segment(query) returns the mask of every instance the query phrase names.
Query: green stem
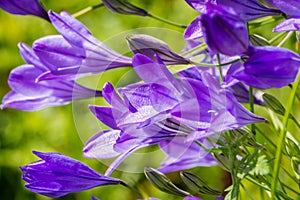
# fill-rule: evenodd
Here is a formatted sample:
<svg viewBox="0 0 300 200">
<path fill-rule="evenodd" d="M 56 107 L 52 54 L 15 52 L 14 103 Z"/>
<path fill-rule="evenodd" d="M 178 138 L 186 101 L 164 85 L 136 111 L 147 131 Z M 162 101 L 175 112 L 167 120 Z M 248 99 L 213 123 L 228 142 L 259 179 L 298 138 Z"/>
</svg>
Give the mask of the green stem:
<svg viewBox="0 0 300 200">
<path fill-rule="evenodd" d="M 232 64 L 239 61 L 241 59 L 237 59 L 226 63 L 218 64 L 214 64 L 200 63 L 195 62 L 191 61 L 191 65 L 192 64 L 204 67 L 219 67 L 219 71 L 220 69 L 220 67 Z"/>
<path fill-rule="evenodd" d="M 191 49 L 180 54 L 182 56 L 186 56 L 192 53 L 194 53 L 191 55 L 194 55 L 203 51 L 207 48 L 207 45 L 204 43 L 201 44 Z"/>
<path fill-rule="evenodd" d="M 277 46 L 278 47 L 280 47 L 292 36 L 293 32 L 292 31 L 288 33 L 281 41 Z"/>
<path fill-rule="evenodd" d="M 286 34 L 286 32 L 282 32 L 278 34 L 267 42 L 270 44 L 271 44 L 281 37 L 285 34 Z"/>
<path fill-rule="evenodd" d="M 178 24 L 174 22 L 169 21 L 160 17 L 154 15 L 150 13 L 149 12 L 147 16 L 162 22 L 170 25 L 184 29 L 188 27 L 187 26 L 180 24 Z"/>
<path fill-rule="evenodd" d="M 282 125 L 282 129 L 280 130 L 280 134 L 275 157 L 274 165 L 273 178 L 271 184 L 271 195 L 273 199 L 276 199 L 276 188 L 279 174 L 279 170 L 282 154 L 282 150 L 286 135 L 286 131 L 289 117 L 291 109 L 292 109 L 294 100 L 295 99 L 296 91 L 298 87 L 300 80 L 300 73 L 298 73 L 298 76 L 296 81 L 294 85 L 288 100 L 287 106 L 283 119 Z"/>
<path fill-rule="evenodd" d="M 254 113 L 254 98 L 253 93 L 253 89 L 250 85 L 249 90 L 249 96 L 250 108 L 250 112 Z M 251 130 L 255 135 L 255 125 L 253 124 L 251 124 Z"/>
<path fill-rule="evenodd" d="M 89 12 L 96 9 L 105 6 L 103 5 L 105 4 L 102 3 L 92 6 L 87 7 L 71 15 L 74 17 L 75 18 L 76 18 Z"/>
<path fill-rule="evenodd" d="M 217 55 L 217 60 L 219 71 L 220 79 L 220 83 L 224 82 L 223 74 L 222 69 L 222 65 L 221 67 L 222 63 L 221 65 L 220 55 L 218 53 Z"/>
</svg>

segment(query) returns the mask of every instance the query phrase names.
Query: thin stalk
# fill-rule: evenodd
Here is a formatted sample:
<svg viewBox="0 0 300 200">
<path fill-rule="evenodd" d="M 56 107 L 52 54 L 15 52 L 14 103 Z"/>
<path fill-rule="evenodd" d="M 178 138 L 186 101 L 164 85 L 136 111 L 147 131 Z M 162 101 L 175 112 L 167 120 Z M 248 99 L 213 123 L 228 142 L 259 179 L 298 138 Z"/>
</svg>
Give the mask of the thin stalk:
<svg viewBox="0 0 300 200">
<path fill-rule="evenodd" d="M 249 90 L 249 98 L 250 108 L 250 112 L 254 113 L 254 98 L 253 93 L 253 89 L 250 85 Z M 253 124 L 251 124 L 251 130 L 253 133 L 254 135 L 255 133 L 255 125 Z"/>
<path fill-rule="evenodd" d="M 162 22 L 170 25 L 184 29 L 188 27 L 187 26 L 173 22 L 167 20 L 160 17 L 154 15 L 150 13 L 149 12 L 147 16 Z"/>
<path fill-rule="evenodd" d="M 245 186 L 241 183 L 241 186 L 251 200 L 254 200 L 254 198 Z"/>
<path fill-rule="evenodd" d="M 273 178 L 271 184 L 271 195 L 273 199 L 276 199 L 276 188 L 279 174 L 281 157 L 282 157 L 282 150 L 286 135 L 286 131 L 289 117 L 291 109 L 292 109 L 294 100 L 295 99 L 296 91 L 300 82 L 300 73 L 298 73 L 297 79 L 294 85 L 288 100 L 287 107 L 284 115 L 282 124 L 282 128 L 280 132 L 279 140 L 277 146 L 277 147 L 274 164 Z"/>
<path fill-rule="evenodd" d="M 271 44 L 277 40 L 278 39 L 285 34 L 287 33 L 285 32 L 281 32 L 267 42 L 270 44 Z"/>
<path fill-rule="evenodd" d="M 221 55 L 217 54 L 217 61 L 219 70 L 220 78 L 220 83 L 224 82 L 223 74 L 221 64 L 220 56 Z"/>
<path fill-rule="evenodd" d="M 217 67 L 221 68 L 220 67 L 232 64 L 237 62 L 241 59 L 237 59 L 226 63 L 218 64 L 214 64 L 200 63 L 195 62 L 191 61 L 191 64 L 193 64 L 204 67 Z"/>
<path fill-rule="evenodd" d="M 292 31 L 288 33 L 277 46 L 278 47 L 280 47 L 292 36 L 293 32 Z"/>
<path fill-rule="evenodd" d="M 185 56 L 191 53 L 195 54 L 198 53 L 202 52 L 203 51 L 207 48 L 207 45 L 204 43 L 201 44 L 191 49 L 180 54 L 181 56 Z"/>
<path fill-rule="evenodd" d="M 75 18 L 76 18 L 89 12 L 96 9 L 105 6 L 103 5 L 105 4 L 102 3 L 92 6 L 87 7 L 71 15 L 74 17 Z"/>
</svg>

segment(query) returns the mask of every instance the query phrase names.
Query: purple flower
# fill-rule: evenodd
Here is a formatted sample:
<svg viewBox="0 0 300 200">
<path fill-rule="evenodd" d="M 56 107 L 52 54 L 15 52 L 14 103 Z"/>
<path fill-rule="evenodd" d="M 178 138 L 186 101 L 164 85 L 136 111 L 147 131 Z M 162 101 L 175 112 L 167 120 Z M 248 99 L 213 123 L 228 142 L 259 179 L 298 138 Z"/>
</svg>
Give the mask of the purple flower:
<svg viewBox="0 0 300 200">
<path fill-rule="evenodd" d="M 201 15 L 199 19 L 201 23 L 204 39 L 209 48 L 214 52 L 224 54 L 229 56 L 240 55 L 247 51 L 249 45 L 247 28 L 245 24 L 234 11 L 230 8 L 215 5 L 211 4 L 206 4 L 207 12 Z"/>
<path fill-rule="evenodd" d="M 248 124 L 258 122 L 263 122 L 264 119 L 251 113 L 240 104 L 228 90 L 222 89 L 217 81 L 212 76 L 207 73 L 202 73 L 202 80 L 181 77 L 180 79 L 176 79 L 161 62 L 157 56 L 158 63 L 145 56 L 137 53 L 133 59 L 134 68 L 136 72 L 145 83 L 139 83 L 131 85 L 118 89 L 123 98 L 121 98 L 110 84 L 106 85 L 102 92 L 104 97 L 111 107 L 92 106 L 91 108 L 95 115 L 105 124 L 114 129 L 110 131 L 103 131 L 98 134 L 89 140 L 84 149 L 85 156 L 95 158 L 108 158 L 112 156 L 119 156 L 109 169 L 107 175 L 127 156 L 135 150 L 142 147 L 157 144 L 163 141 L 169 141 L 176 137 L 184 137 L 188 136 L 188 140 L 192 141 L 205 138 L 220 132 L 227 130 L 235 129 Z M 206 163 L 199 158 L 184 157 L 181 159 L 186 159 L 186 163 L 177 167 L 181 168 L 201 163 Z"/>
<path fill-rule="evenodd" d="M 206 9 L 205 4 L 208 2 L 215 4 L 216 4 L 216 0 L 185 0 L 190 6 L 199 12 L 202 13 L 206 12 Z"/>
<path fill-rule="evenodd" d="M 263 47 L 253 47 L 249 53 L 249 57 L 243 65 L 235 66 L 235 72 L 232 73 L 234 78 L 247 84 L 247 85 L 261 89 L 275 88 L 279 88 L 287 85 L 291 83 L 295 80 L 297 74 L 300 66 L 300 57 L 295 53 L 284 48 L 275 47 L 269 46 Z"/>
<path fill-rule="evenodd" d="M 102 96 L 101 91 L 97 91 L 86 88 L 80 85 L 74 81 L 66 79 L 64 80 L 49 80 L 45 81 L 37 82 L 38 77 L 49 70 L 40 60 L 35 54 L 30 47 L 24 44 L 20 44 L 19 47 L 22 55 L 24 59 L 28 64 L 22 65 L 12 70 L 8 79 L 9 86 L 11 87 L 12 91 L 10 92 L 3 98 L 1 108 L 6 108 L 8 107 L 28 111 L 33 111 L 42 109 L 46 107 L 53 106 L 59 106 L 67 104 L 75 100 L 93 97 L 98 96 Z"/>
<path fill-rule="evenodd" d="M 42 18 L 48 21 L 49 21 L 49 18 L 47 13 L 41 4 L 39 0 L 0 0 L 0 8 L 10 13 L 20 15 L 34 15 Z"/>
<path fill-rule="evenodd" d="M 52 23 L 59 32 L 60 32 L 61 36 L 48 36 L 40 39 L 34 42 L 33 47 L 34 51 L 40 59 L 50 70 L 41 76 L 40 80 L 60 78 L 65 78 L 64 75 L 83 76 L 95 73 L 100 73 L 110 69 L 121 67 L 131 66 L 132 64 L 131 58 L 123 56 L 109 48 L 94 37 L 92 35 L 88 29 L 80 22 L 65 12 L 58 14 L 50 11 L 49 16 Z"/>
<path fill-rule="evenodd" d="M 216 0 L 217 4 L 218 5 L 230 7 L 234 9 L 234 10 L 239 16 L 242 20 L 246 22 L 251 21 L 258 18 L 266 16 L 280 15 L 281 13 L 279 10 L 263 6 L 259 1 L 260 0 Z"/>
<path fill-rule="evenodd" d="M 84 164 L 78 161 L 64 155 L 57 153 L 45 153 L 34 151 L 32 152 L 43 160 L 40 160 L 22 167 L 20 167 L 23 173 L 22 177 L 27 183 L 25 186 L 30 190 L 37 193 L 53 198 L 57 198 L 63 196 L 67 194 L 84 190 L 104 185 L 114 185 L 123 183 L 121 180 L 115 178 L 107 177 L 98 173 Z"/>
</svg>

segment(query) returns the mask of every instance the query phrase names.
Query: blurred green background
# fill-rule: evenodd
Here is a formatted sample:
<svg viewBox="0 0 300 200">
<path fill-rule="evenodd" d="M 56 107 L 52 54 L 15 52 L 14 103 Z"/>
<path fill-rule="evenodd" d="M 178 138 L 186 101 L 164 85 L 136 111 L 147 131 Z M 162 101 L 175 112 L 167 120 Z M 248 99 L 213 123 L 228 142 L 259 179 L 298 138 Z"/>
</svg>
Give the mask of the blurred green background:
<svg viewBox="0 0 300 200">
<path fill-rule="evenodd" d="M 90 112 L 87 107 L 88 103 L 96 104 L 105 103 L 101 98 L 94 100 L 85 100 L 74 104 L 61 107 L 48 108 L 37 112 L 26 112 L 10 109 L 0 110 L 0 199 L 7 200 L 44 200 L 49 198 L 28 191 L 24 186 L 19 167 L 38 159 L 30 152 L 34 150 L 59 152 L 84 162 L 101 173 L 105 172 L 106 166 L 100 162 L 83 158 L 82 149 L 85 141 L 96 132 L 104 128 Z M 109 45 L 113 49 L 126 54 L 130 50 L 126 47 L 125 36 L 129 33 L 149 33 L 166 41 L 178 53 L 183 47 L 183 40 L 180 35 L 184 31 L 162 23 L 149 18 L 115 14 L 103 7 L 77 18 L 89 28 L 95 37 Z M 0 10 L 0 92 L 0 99 L 10 90 L 7 84 L 7 79 L 11 70 L 19 65 L 24 64 L 17 47 L 18 42 L 24 42 L 31 45 L 34 40 L 47 35 L 57 33 L 50 23 L 38 18 L 30 16 L 14 16 Z M 190 8 L 183 0 L 147 0 L 132 0 L 131 2 L 163 18 L 183 24 L 188 25 L 198 13 Z M 135 194 L 121 186 L 105 186 L 59 198 L 74 200 L 89 199 L 93 195 L 101 199 L 136 199 Z M 108 80 L 115 84 L 123 85 L 136 78 L 128 69 L 110 71 L 100 76 L 96 75 L 79 81 L 87 86 L 100 88 Z M 148 194 L 163 199 L 183 199 L 178 197 L 163 193 L 152 187 L 142 174 L 121 172 L 116 171 L 113 175 L 128 181 L 130 185 L 135 185 Z M 70 1 L 52 0 L 44 0 L 43 3 L 46 8 L 58 12 L 65 10 L 69 12 L 74 13 L 88 6 L 100 3 L 94 0 L 83 1 L 77 0 Z M 223 189 L 224 183 L 228 182 L 228 177 L 219 167 L 205 168 L 192 169 L 197 173 L 213 187 L 217 189 Z M 275 94 L 285 104 L 289 89 L 285 88 L 281 90 L 270 90 L 270 93 Z M 182 184 L 177 173 L 168 174 L 176 184 Z M 138 162 L 133 159 L 129 167 L 133 167 L 142 168 L 144 163 Z M 163 158 L 159 155 L 156 161 L 154 157 L 148 164 L 158 163 Z M 259 27 L 254 31 L 261 33 L 270 38 L 272 34 L 268 35 Z M 294 113 L 299 119 L 299 113 L 296 108 Z M 158 31 L 152 27 L 166 28 Z M 297 130 L 295 126 L 291 125 L 290 130 Z M 259 110 L 262 114 L 267 115 L 264 110 Z M 292 40 L 290 47 L 294 48 Z M 147 150 L 152 151 L 155 147 Z"/>
</svg>

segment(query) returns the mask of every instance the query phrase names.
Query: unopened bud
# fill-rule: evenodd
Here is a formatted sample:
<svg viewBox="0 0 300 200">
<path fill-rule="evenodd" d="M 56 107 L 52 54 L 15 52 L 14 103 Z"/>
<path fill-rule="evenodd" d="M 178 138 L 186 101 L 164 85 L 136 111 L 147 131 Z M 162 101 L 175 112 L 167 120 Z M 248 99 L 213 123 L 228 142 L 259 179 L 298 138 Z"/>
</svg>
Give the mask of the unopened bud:
<svg viewBox="0 0 300 200">
<path fill-rule="evenodd" d="M 117 13 L 122 14 L 129 14 L 143 16 L 148 16 L 148 12 L 147 11 L 132 4 L 125 0 L 102 0 L 103 4 L 110 10 Z"/>
<path fill-rule="evenodd" d="M 182 196 L 187 196 L 192 195 L 187 192 L 183 190 L 180 189 L 173 184 L 170 179 L 169 179 L 162 173 L 157 170 L 154 169 L 149 167 L 145 167 L 144 172 L 148 180 L 156 187 L 160 190 L 171 194 Z"/>
</svg>

